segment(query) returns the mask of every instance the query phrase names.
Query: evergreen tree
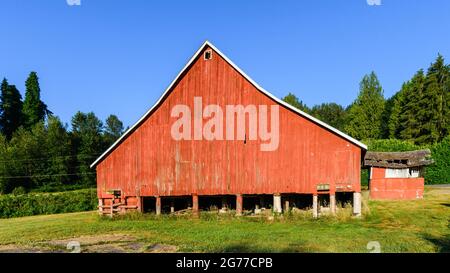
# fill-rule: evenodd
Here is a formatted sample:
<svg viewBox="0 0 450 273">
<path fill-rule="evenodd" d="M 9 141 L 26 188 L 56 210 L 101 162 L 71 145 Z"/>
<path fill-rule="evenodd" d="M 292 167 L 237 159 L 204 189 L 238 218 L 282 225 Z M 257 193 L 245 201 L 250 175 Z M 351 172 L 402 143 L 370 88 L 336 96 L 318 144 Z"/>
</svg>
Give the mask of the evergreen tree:
<svg viewBox="0 0 450 273">
<path fill-rule="evenodd" d="M 384 128 L 384 138 L 394 139 L 399 138 L 399 127 L 400 122 L 399 118 L 402 110 L 401 105 L 403 101 L 403 94 L 402 90 L 398 92 L 388 100 L 386 101 L 385 112 L 383 120 Z"/>
<path fill-rule="evenodd" d="M 315 105 L 311 110 L 311 115 L 338 129 L 343 130 L 345 118 L 346 113 L 344 108 L 340 105 L 335 103 L 323 103 L 319 105 Z"/>
<path fill-rule="evenodd" d="M 310 111 L 308 107 L 292 93 L 288 93 L 288 95 L 283 98 L 282 99 L 282 100 L 300 110 L 304 112 L 309 113 Z"/>
<path fill-rule="evenodd" d="M 105 148 L 104 143 L 102 138 L 103 126 L 102 122 L 97 118 L 93 112 L 87 113 L 77 112 L 72 119 L 72 130 L 73 142 L 75 146 L 75 151 L 77 155 L 77 166 L 76 171 L 79 175 L 79 178 L 82 184 L 87 185 L 95 185 L 95 176 L 90 168 L 90 164 L 103 152 Z"/>
<path fill-rule="evenodd" d="M 47 178 L 47 186 L 55 188 L 59 187 L 63 185 L 76 182 L 73 178 L 74 177 L 67 174 L 72 174 L 70 166 L 72 157 L 71 154 L 71 141 L 67 130 L 67 126 L 62 123 L 58 117 L 49 115 L 46 126 L 46 140 L 45 144 L 47 153 L 48 165 L 46 172 L 51 177 Z"/>
<path fill-rule="evenodd" d="M 104 132 L 104 139 L 106 146 L 109 146 L 113 144 L 122 134 L 124 129 L 123 124 L 118 118 L 116 115 L 109 115 L 107 119 L 106 120 L 106 124 Z"/>
<path fill-rule="evenodd" d="M 439 54 L 436 60 L 430 67 L 427 72 L 423 90 L 423 95 L 419 103 L 420 107 L 421 120 L 420 127 L 420 134 L 415 141 L 420 144 L 428 144 L 435 143 L 443 139 L 448 133 L 450 113 L 449 80 L 449 66 L 446 66 L 444 62 L 444 58 Z"/>
<path fill-rule="evenodd" d="M 27 128 L 31 128 L 35 124 L 39 122 L 44 120 L 47 115 L 52 114 L 48 109 L 46 104 L 41 100 L 40 95 L 41 90 L 40 89 L 38 78 L 36 72 L 31 72 L 25 83 L 26 87 L 25 97 L 23 105 L 24 123 Z"/>
<path fill-rule="evenodd" d="M 422 125 L 421 117 L 425 109 L 426 112 L 426 106 L 424 109 L 421 104 L 423 93 L 425 77 L 423 70 L 419 70 L 413 77 L 412 79 L 404 84 L 402 88 L 402 99 L 400 102 L 400 113 L 398 116 L 398 126 L 397 130 L 399 138 L 406 140 L 410 140 L 414 142 L 419 135 L 421 131 L 421 123 Z"/>
<path fill-rule="evenodd" d="M 8 140 L 12 137 L 13 133 L 21 126 L 22 120 L 22 100 L 20 93 L 14 85 L 9 85 L 6 79 L 3 79 L 1 86 L 0 101 L 0 128 L 1 132 L 5 135 Z"/>
<path fill-rule="evenodd" d="M 360 91 L 357 98 L 350 108 L 347 117 L 346 125 L 343 129 L 350 135 L 358 139 L 365 139 L 380 138 L 382 135 L 382 128 L 381 124 L 384 110 L 385 100 L 383 96 L 383 90 L 375 73 L 373 72 L 369 75 L 365 75 L 360 84 Z"/>
</svg>

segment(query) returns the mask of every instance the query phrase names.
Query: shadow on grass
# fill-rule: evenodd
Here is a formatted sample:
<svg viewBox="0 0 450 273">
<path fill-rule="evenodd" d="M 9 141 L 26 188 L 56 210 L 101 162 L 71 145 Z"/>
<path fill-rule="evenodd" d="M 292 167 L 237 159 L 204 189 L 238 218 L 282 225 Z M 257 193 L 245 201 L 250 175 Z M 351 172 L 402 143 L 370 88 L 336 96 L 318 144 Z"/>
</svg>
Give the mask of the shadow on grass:
<svg viewBox="0 0 450 273">
<path fill-rule="evenodd" d="M 296 244 L 288 247 L 282 248 L 273 248 L 263 247 L 252 245 L 234 244 L 232 245 L 228 245 L 223 247 L 219 249 L 217 249 L 218 252 L 233 253 L 304 253 L 308 252 L 305 248 L 301 246 Z"/>
<path fill-rule="evenodd" d="M 450 234 L 440 237 L 433 236 L 428 234 L 426 234 L 422 237 L 426 240 L 430 242 L 435 245 L 440 253 L 450 253 Z"/>
<path fill-rule="evenodd" d="M 448 207 L 450 207 L 450 203 L 441 203 L 441 205 Z"/>
</svg>

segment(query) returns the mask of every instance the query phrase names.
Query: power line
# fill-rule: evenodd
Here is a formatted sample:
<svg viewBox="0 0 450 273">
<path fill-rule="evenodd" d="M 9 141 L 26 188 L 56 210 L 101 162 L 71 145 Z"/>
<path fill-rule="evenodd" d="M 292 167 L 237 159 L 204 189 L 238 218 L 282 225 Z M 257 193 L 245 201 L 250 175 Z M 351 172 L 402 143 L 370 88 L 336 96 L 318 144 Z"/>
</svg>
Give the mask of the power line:
<svg viewBox="0 0 450 273">
<path fill-rule="evenodd" d="M 58 158 L 68 158 L 75 157 L 94 158 L 95 158 L 101 155 L 100 154 L 96 155 L 89 155 L 80 154 L 76 155 L 60 156 L 55 156 L 50 158 L 46 157 L 38 158 L 18 159 L 5 160 L 1 160 L 0 163 L 15 162 L 24 162 L 43 161 L 49 161 Z"/>
<path fill-rule="evenodd" d="M 89 175 L 97 173 L 95 172 L 84 172 L 86 173 L 81 173 L 63 174 L 43 175 L 39 175 L 21 176 L 12 176 L 6 177 L 8 176 L 0 177 L 0 179 L 12 179 L 29 178 L 53 177 L 68 176 L 72 176 L 85 175 Z"/>
</svg>

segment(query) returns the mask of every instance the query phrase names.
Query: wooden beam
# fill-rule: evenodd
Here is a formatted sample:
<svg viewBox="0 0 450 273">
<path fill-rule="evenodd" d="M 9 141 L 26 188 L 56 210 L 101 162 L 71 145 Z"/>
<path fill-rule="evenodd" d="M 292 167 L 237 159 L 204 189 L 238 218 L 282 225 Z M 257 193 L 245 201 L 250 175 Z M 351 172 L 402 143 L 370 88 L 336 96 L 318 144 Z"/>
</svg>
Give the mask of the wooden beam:
<svg viewBox="0 0 450 273">
<path fill-rule="evenodd" d="M 160 215 L 161 213 L 161 198 L 160 196 L 156 196 L 156 202 L 155 207 L 156 211 L 156 215 Z"/>
<path fill-rule="evenodd" d="M 193 194 L 192 197 L 192 212 L 194 217 L 198 217 L 199 215 L 199 201 L 198 196 L 197 194 Z"/>
<path fill-rule="evenodd" d="M 243 198 L 242 194 L 237 194 L 236 197 L 236 216 L 240 216 L 242 215 L 243 205 Z"/>
</svg>

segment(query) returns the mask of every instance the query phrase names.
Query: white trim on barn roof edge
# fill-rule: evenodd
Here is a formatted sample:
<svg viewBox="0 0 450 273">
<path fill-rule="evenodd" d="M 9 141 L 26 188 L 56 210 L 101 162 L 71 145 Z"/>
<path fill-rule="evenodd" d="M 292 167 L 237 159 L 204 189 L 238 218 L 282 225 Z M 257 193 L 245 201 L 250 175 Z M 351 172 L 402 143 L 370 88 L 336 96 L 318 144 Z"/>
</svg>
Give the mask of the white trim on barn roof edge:
<svg viewBox="0 0 450 273">
<path fill-rule="evenodd" d="M 101 155 L 89 166 L 92 168 L 95 166 L 111 151 L 139 125 L 160 103 L 172 88 L 179 78 L 199 55 L 205 46 L 209 46 L 215 51 L 227 62 L 235 69 L 246 79 L 253 85 L 261 92 L 266 95 L 280 104 L 301 115 L 317 124 L 318 124 L 344 138 L 365 150 L 367 150 L 367 146 L 359 141 L 318 119 L 300 110 L 278 98 L 260 86 L 254 81 L 225 55 L 218 49 L 212 44 L 208 41 L 205 41 L 202 45 L 191 58 L 188 62 L 178 74 L 154 105 L 131 127 L 120 137 Z"/>
</svg>

